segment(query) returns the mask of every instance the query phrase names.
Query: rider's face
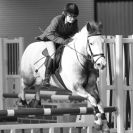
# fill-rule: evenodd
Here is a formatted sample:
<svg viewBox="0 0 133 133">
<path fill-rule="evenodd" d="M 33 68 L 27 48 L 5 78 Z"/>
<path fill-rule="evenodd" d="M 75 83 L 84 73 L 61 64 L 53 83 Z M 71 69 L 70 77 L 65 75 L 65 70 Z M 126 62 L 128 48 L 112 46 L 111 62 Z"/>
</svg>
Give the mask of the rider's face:
<svg viewBox="0 0 133 133">
<path fill-rule="evenodd" d="M 77 17 L 71 14 L 67 14 L 65 20 L 66 23 L 73 23 Z"/>
</svg>

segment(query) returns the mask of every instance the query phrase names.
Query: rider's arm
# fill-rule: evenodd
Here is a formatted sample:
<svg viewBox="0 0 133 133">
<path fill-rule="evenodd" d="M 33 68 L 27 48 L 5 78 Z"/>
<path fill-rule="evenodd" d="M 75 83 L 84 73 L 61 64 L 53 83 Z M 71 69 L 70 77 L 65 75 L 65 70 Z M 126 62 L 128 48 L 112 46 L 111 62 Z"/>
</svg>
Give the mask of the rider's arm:
<svg viewBox="0 0 133 133">
<path fill-rule="evenodd" d="M 50 40 L 56 43 L 61 44 L 65 44 L 65 39 L 64 39 L 57 34 L 56 29 L 58 25 L 60 18 L 60 16 L 58 16 L 54 18 L 53 19 L 50 24 L 46 29 L 42 35 L 41 34 L 42 38 L 44 36 L 48 38 Z"/>
</svg>

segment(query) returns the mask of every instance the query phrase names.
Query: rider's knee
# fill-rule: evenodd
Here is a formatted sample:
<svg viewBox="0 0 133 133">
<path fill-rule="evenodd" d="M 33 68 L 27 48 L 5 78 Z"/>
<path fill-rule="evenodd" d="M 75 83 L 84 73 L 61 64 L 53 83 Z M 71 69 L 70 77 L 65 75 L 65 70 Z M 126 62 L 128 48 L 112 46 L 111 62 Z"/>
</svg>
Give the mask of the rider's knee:
<svg viewBox="0 0 133 133">
<path fill-rule="evenodd" d="M 49 40 L 46 44 L 46 45 L 48 52 L 52 59 L 54 59 L 55 52 L 56 50 L 54 42 L 50 41 Z"/>
</svg>

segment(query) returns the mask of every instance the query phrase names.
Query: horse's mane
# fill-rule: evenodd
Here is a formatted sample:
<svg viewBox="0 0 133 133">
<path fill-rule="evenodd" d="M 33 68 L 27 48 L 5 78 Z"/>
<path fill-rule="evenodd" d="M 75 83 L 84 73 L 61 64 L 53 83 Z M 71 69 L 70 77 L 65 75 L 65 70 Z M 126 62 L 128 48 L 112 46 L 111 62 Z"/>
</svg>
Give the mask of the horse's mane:
<svg viewBox="0 0 133 133">
<path fill-rule="evenodd" d="M 87 24 L 87 29 L 90 34 L 94 33 L 98 33 L 101 34 L 103 27 L 102 23 L 100 22 L 93 21 L 89 21 Z"/>
<path fill-rule="evenodd" d="M 86 22 L 88 23 L 77 33 L 71 38 L 76 39 L 81 39 L 85 38 L 90 35 L 93 34 L 101 34 L 103 27 L 102 23 L 101 22 L 89 21 L 90 22 Z"/>
</svg>

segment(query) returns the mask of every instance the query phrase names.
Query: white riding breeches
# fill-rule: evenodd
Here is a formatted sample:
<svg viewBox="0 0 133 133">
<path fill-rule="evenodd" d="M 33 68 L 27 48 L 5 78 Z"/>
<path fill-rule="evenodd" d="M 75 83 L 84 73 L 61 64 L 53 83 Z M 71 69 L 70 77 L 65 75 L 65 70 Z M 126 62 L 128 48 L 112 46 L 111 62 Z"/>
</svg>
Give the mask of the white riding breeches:
<svg viewBox="0 0 133 133">
<path fill-rule="evenodd" d="M 54 42 L 50 41 L 48 41 L 47 40 L 46 45 L 48 52 L 52 59 L 54 59 L 56 49 L 55 46 Z"/>
</svg>

